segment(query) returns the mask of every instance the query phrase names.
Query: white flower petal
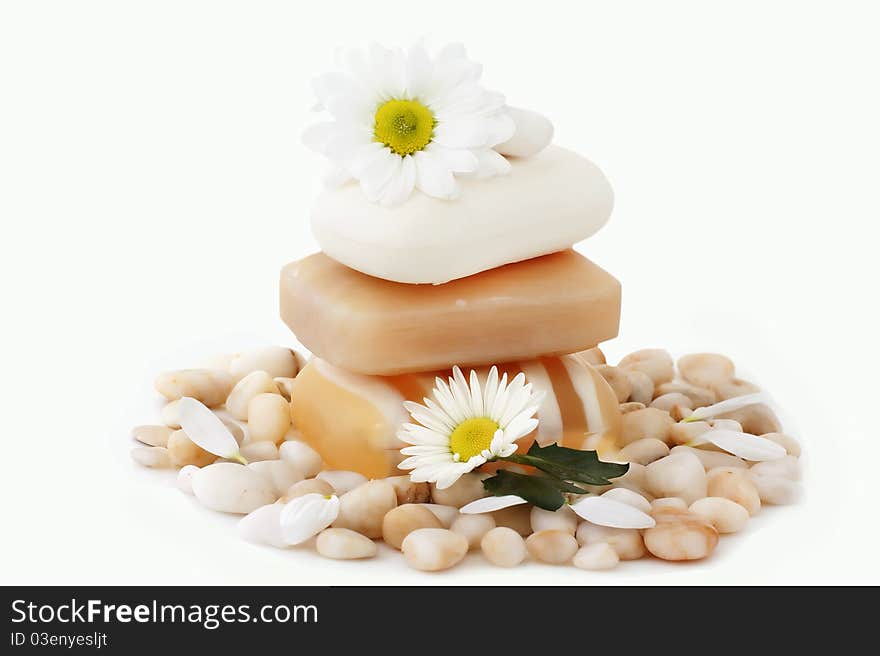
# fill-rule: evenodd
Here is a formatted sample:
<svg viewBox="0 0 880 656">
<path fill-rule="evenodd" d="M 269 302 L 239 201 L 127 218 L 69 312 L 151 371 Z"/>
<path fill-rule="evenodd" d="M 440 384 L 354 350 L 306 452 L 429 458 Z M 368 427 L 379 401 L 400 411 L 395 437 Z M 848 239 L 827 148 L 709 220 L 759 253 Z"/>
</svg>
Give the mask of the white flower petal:
<svg viewBox="0 0 880 656">
<path fill-rule="evenodd" d="M 438 158 L 446 168 L 455 173 L 472 173 L 478 170 L 479 166 L 479 160 L 470 150 L 464 149 L 453 149 L 444 147 L 432 142 L 424 151 Z"/>
<path fill-rule="evenodd" d="M 225 458 L 235 458 L 239 452 L 239 445 L 229 430 L 213 412 L 200 402 L 192 398 L 184 397 L 178 401 L 179 424 L 189 439 L 206 451 L 215 455 Z"/>
<path fill-rule="evenodd" d="M 745 460 L 754 461 L 763 461 L 784 458 L 787 453 L 786 449 L 781 445 L 768 439 L 746 433 L 722 429 L 713 429 L 699 435 L 700 442 L 709 442 L 722 449 Z"/>
<path fill-rule="evenodd" d="M 311 149 L 324 154 L 328 140 L 335 134 L 337 128 L 335 122 L 321 122 L 310 126 L 301 134 L 301 139 L 304 145 Z"/>
<path fill-rule="evenodd" d="M 737 410 L 751 405 L 767 403 L 768 399 L 764 393 L 758 392 L 728 399 L 706 407 L 698 408 L 689 416 L 682 420 L 686 422 L 698 421 Z"/>
<path fill-rule="evenodd" d="M 475 416 L 480 417 L 484 415 L 483 396 L 478 376 L 475 370 L 471 370 L 469 379 L 471 406 L 473 412 Z"/>
<path fill-rule="evenodd" d="M 458 510 L 463 514 L 478 514 L 495 511 L 509 507 L 526 503 L 526 500 L 516 495 L 506 495 L 502 496 L 492 496 L 479 499 L 465 505 Z"/>
<path fill-rule="evenodd" d="M 311 493 L 297 498 L 286 504 L 281 512 L 280 519 L 282 539 L 288 544 L 295 545 L 304 542 L 332 524 L 338 516 L 340 503 L 338 497 L 333 495 L 328 498 L 321 494 Z"/>
<path fill-rule="evenodd" d="M 490 131 L 484 120 L 477 118 L 468 117 L 440 123 L 434 128 L 434 141 L 441 146 L 454 149 L 459 148 L 485 148 Z"/>
<path fill-rule="evenodd" d="M 417 168 L 413 157 L 408 155 L 402 158 L 399 167 L 395 173 L 386 183 L 379 195 L 378 200 L 381 205 L 388 207 L 393 207 L 398 205 L 405 201 L 411 194 L 416 185 L 417 177 Z"/>
<path fill-rule="evenodd" d="M 491 148 L 484 148 L 473 151 L 478 160 L 478 166 L 477 170 L 470 174 L 465 174 L 469 177 L 477 179 L 485 179 L 500 175 L 505 175 L 509 173 L 511 169 L 511 164 L 506 158 Z"/>
<path fill-rule="evenodd" d="M 483 404 L 484 412 L 488 415 L 493 407 L 498 390 L 499 377 L 497 366 L 492 366 L 489 372 L 484 390 Z"/>
<path fill-rule="evenodd" d="M 417 171 L 416 185 L 419 190 L 428 195 L 439 199 L 448 200 L 454 199 L 458 194 L 458 189 L 452 172 L 441 158 L 426 150 L 422 150 L 413 155 Z"/>
<path fill-rule="evenodd" d="M 594 524 L 615 528 L 632 529 L 640 529 L 653 527 L 655 523 L 654 519 L 640 510 L 628 504 L 605 497 L 587 496 L 571 505 L 572 510 L 580 517 Z"/>
</svg>

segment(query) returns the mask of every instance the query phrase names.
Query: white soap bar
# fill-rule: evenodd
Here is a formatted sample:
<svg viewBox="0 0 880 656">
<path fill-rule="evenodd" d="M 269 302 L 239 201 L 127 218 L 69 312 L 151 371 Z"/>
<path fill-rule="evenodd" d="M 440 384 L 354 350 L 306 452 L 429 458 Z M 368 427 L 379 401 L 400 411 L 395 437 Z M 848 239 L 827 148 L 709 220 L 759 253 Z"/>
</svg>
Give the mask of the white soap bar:
<svg viewBox="0 0 880 656">
<path fill-rule="evenodd" d="M 553 125 L 547 118 L 540 114 L 532 111 L 508 106 L 508 114 L 515 122 L 515 132 L 509 140 L 495 146 L 494 149 L 503 155 L 515 157 L 532 157 L 544 149 L 551 143 L 554 131 Z"/>
<path fill-rule="evenodd" d="M 416 192 L 402 205 L 390 208 L 367 202 L 358 186 L 353 183 L 321 193 L 312 212 L 312 229 L 323 251 L 332 258 L 352 268 L 372 276 L 403 283 L 443 283 L 507 264 L 566 249 L 595 233 L 607 221 L 613 206 L 613 192 L 603 173 L 586 158 L 556 146 L 550 146 L 533 157 L 511 159 L 510 174 L 486 180 L 460 179 L 461 195 L 455 200 L 440 200 Z"/>
</svg>

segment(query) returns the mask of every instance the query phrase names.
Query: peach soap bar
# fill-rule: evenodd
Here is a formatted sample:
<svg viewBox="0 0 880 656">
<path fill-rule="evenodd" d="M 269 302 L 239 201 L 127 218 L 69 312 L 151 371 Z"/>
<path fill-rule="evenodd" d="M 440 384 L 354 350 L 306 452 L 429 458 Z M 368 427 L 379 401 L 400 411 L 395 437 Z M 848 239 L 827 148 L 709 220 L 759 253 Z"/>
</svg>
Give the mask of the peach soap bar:
<svg viewBox="0 0 880 656">
<path fill-rule="evenodd" d="M 312 230 L 323 252 L 343 264 L 370 275 L 397 282 L 440 284 L 507 264 L 567 249 L 598 231 L 607 221 L 613 208 L 613 191 L 601 170 L 583 156 L 552 144 L 533 156 L 510 158 L 510 173 L 489 179 L 458 179 L 460 195 L 451 202 L 415 192 L 403 205 L 390 208 L 365 201 L 363 191 L 354 182 L 321 193 L 312 211 Z M 521 153 L 523 144 L 511 146 Z"/>
<path fill-rule="evenodd" d="M 302 344 L 315 355 L 343 369 L 364 374 L 385 375 L 446 369 L 452 367 L 507 362 L 582 351 L 618 335 L 621 292 L 619 281 L 575 251 L 569 250 L 494 269 L 442 285 L 410 285 L 382 280 L 354 271 L 319 253 L 286 266 L 281 273 L 280 296 L 281 316 Z"/>
<path fill-rule="evenodd" d="M 291 409 L 294 424 L 308 443 L 320 453 L 328 468 L 357 471 L 373 479 L 401 473 L 396 467 L 401 458 L 399 450 L 403 445 L 396 436 L 400 425 L 410 419 L 403 406 L 403 400 L 422 401 L 433 389 L 435 376 L 447 377 L 450 371 L 419 373 L 388 377 L 353 374 L 315 357 L 299 374 L 293 383 Z M 619 450 L 620 414 L 616 396 L 602 376 L 580 356 L 576 354 L 509 363 L 498 367 L 510 377 L 522 371 L 533 387 L 547 393 L 537 413 L 538 429 L 518 442 L 522 452 L 536 439 L 540 444 L 558 443 L 572 448 L 595 449 L 605 459 L 615 459 Z M 485 384 L 488 367 L 475 368 Z"/>
</svg>

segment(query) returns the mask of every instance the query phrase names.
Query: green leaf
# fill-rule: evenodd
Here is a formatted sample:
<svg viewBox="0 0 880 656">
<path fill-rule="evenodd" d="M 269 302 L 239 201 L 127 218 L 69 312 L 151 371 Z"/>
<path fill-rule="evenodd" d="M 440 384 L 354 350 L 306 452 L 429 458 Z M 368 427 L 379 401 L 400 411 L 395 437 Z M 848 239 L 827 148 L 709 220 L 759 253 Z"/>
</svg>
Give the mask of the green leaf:
<svg viewBox="0 0 880 656">
<path fill-rule="evenodd" d="M 484 487 L 492 496 L 516 495 L 521 497 L 530 503 L 546 510 L 554 511 L 560 508 L 565 502 L 564 492 L 583 494 L 584 490 L 563 480 L 539 475 L 532 475 L 522 474 L 505 470 L 499 470 L 495 475 L 482 481 Z"/>
<path fill-rule="evenodd" d="M 535 442 L 525 455 L 514 454 L 504 460 L 535 467 L 555 478 L 598 486 L 611 484 L 611 479 L 623 476 L 629 469 L 629 464 L 608 463 L 600 461 L 596 452 L 573 449 L 552 444 L 542 447 Z"/>
</svg>

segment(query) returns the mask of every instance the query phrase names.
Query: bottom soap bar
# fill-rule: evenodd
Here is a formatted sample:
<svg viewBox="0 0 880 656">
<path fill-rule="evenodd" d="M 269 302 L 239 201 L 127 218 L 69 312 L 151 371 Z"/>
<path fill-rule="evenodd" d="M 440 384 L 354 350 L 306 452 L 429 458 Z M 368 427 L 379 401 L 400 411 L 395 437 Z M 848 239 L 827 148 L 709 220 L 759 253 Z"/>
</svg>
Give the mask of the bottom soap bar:
<svg viewBox="0 0 880 656">
<path fill-rule="evenodd" d="M 403 400 L 422 402 L 423 397 L 430 396 L 436 376 L 448 377 L 449 371 L 387 376 L 372 376 L 350 373 L 315 357 L 296 377 L 291 392 L 292 420 L 306 442 L 319 452 L 328 468 L 357 471 L 373 479 L 403 473 L 395 467 L 402 459 L 398 451 L 404 445 L 395 437 L 399 426 L 410 419 L 403 406 Z M 519 441 L 521 453 L 536 439 L 541 445 L 556 443 L 573 448 L 596 450 L 604 460 L 614 459 L 619 451 L 620 415 L 616 396 L 602 377 L 579 354 L 500 364 L 499 370 L 510 378 L 522 371 L 535 389 L 547 391 L 537 415 L 539 422 L 537 430 Z M 486 379 L 489 366 L 477 369 L 483 383 Z"/>
</svg>

